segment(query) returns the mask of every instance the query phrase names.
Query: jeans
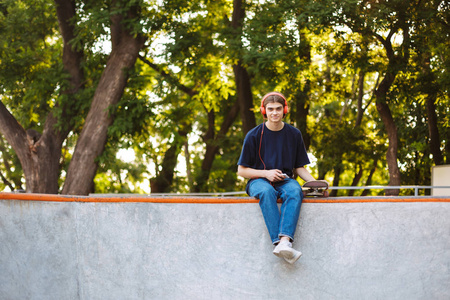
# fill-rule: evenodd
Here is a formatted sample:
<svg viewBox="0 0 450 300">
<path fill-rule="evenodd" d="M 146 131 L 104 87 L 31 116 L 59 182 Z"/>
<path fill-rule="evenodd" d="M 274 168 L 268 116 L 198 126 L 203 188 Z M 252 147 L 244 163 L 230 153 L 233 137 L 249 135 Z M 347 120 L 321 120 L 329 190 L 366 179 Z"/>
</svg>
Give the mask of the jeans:
<svg viewBox="0 0 450 300">
<path fill-rule="evenodd" d="M 296 180 L 289 178 L 279 182 L 270 183 L 267 179 L 260 178 L 250 181 L 247 187 L 247 193 L 252 197 L 259 199 L 259 204 L 268 230 L 273 244 L 277 244 L 280 240 L 280 236 L 288 236 L 293 242 L 298 220 L 303 196 L 302 190 L 300 185 Z M 281 212 L 279 209 L 277 203 L 278 198 L 282 199 Z"/>
</svg>

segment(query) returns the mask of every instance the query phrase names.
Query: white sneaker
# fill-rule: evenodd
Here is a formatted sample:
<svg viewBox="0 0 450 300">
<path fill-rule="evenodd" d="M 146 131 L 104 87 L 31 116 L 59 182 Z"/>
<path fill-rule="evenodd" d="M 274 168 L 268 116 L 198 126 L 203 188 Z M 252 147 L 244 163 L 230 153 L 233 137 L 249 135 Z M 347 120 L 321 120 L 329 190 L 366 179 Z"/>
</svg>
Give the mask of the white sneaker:
<svg viewBox="0 0 450 300">
<path fill-rule="evenodd" d="M 280 241 L 277 246 L 274 248 L 273 253 L 275 255 L 279 257 L 283 257 L 280 252 L 282 250 L 283 250 L 287 249 L 292 248 L 292 243 L 285 241 Z"/>
<path fill-rule="evenodd" d="M 286 241 L 282 241 L 274 248 L 273 253 L 276 256 L 284 258 L 288 263 L 292 264 L 294 263 L 301 257 L 302 253 L 292 248 L 292 243 Z"/>
<path fill-rule="evenodd" d="M 283 256 L 283 257 L 288 263 L 293 264 L 300 258 L 302 254 L 301 252 L 291 248 L 292 250 L 291 254 L 288 254 L 291 256 Z"/>
</svg>

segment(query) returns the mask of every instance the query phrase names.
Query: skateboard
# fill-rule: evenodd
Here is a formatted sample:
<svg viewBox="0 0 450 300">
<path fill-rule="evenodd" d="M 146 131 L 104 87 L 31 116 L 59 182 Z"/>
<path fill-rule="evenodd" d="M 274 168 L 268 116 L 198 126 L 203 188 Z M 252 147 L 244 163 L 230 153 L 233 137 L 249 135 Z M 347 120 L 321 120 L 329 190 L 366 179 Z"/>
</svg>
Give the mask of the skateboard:
<svg viewBox="0 0 450 300">
<path fill-rule="evenodd" d="M 302 188 L 303 188 L 303 193 L 304 197 L 328 197 L 329 193 L 328 192 L 328 188 L 329 186 L 327 181 L 323 180 L 312 180 L 305 183 L 304 184 Z"/>
</svg>

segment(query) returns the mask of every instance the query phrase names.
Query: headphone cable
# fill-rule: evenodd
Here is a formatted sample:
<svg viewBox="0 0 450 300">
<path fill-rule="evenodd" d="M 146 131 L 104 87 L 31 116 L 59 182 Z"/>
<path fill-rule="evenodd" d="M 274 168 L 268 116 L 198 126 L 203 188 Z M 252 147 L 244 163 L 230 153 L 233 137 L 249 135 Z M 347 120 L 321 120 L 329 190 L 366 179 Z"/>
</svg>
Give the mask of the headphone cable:
<svg viewBox="0 0 450 300">
<path fill-rule="evenodd" d="M 261 148 L 263 133 L 265 125 L 263 121 L 261 133 L 261 135 L 259 149 L 259 157 L 264 167 L 264 170 L 266 170 L 266 167 L 264 162 L 261 156 Z"/>
</svg>

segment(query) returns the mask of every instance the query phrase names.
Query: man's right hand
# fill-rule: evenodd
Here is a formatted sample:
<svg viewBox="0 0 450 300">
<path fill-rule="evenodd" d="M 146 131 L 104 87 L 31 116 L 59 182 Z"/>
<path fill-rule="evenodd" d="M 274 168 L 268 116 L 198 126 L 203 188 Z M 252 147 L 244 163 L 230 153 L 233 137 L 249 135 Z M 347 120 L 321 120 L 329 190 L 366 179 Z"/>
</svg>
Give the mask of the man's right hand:
<svg viewBox="0 0 450 300">
<path fill-rule="evenodd" d="M 285 179 L 285 175 L 281 171 L 277 169 L 272 169 L 274 170 L 266 170 L 266 174 L 265 178 L 271 182 L 276 182 L 281 181 Z"/>
</svg>

